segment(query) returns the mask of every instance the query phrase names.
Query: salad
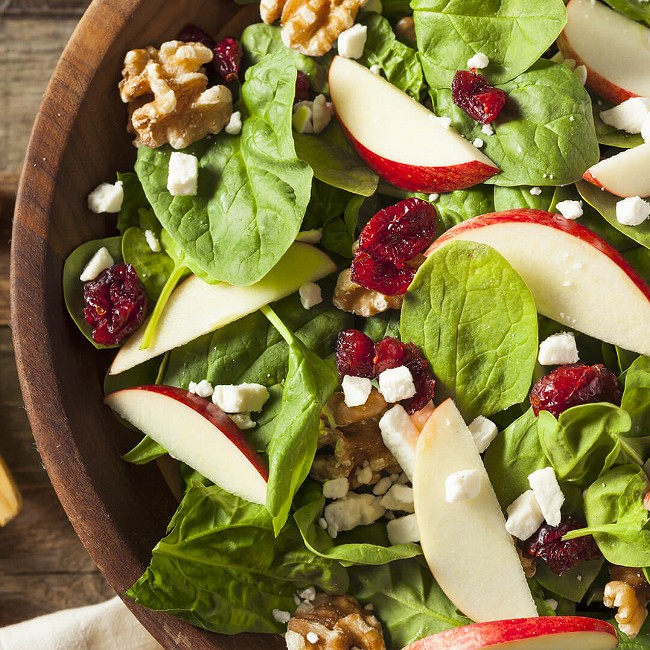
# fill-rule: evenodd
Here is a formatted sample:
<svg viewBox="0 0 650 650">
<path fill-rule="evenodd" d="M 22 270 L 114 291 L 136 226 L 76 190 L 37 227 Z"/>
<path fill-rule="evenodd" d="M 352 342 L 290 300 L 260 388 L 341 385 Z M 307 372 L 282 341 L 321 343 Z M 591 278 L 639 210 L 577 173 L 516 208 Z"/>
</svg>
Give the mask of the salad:
<svg viewBox="0 0 650 650">
<path fill-rule="evenodd" d="M 178 508 L 142 577 L 126 593 L 134 601 L 217 633 L 283 633 L 288 648 L 359 649 L 529 647 L 540 636 L 548 648 L 650 648 L 646 603 L 650 600 L 650 250 L 650 4 L 644 0 L 504 0 L 491 2 L 416 0 L 261 1 L 261 21 L 218 41 L 195 25 L 180 26 L 176 40 L 128 51 L 119 87 L 138 161 L 87 197 L 90 210 L 117 214 L 115 237 L 87 242 L 69 254 L 64 270 L 64 295 L 71 317 L 93 346 L 117 350 L 105 382 L 106 403 L 134 434 L 134 447 L 122 458 L 138 465 L 169 455 L 179 461 Z M 612 39 L 604 56 L 603 34 Z"/>
</svg>

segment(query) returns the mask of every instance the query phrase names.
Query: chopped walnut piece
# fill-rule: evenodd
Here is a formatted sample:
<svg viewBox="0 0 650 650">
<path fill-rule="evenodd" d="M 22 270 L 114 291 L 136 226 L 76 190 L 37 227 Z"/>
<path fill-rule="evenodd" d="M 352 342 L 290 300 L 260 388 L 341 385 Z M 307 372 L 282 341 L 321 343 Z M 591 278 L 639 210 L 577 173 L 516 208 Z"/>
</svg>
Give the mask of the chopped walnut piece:
<svg viewBox="0 0 650 650">
<path fill-rule="evenodd" d="M 335 596 L 319 593 L 313 602 L 304 603 L 299 606 L 288 624 L 288 631 L 285 637 L 288 650 L 350 650 L 355 647 L 361 650 L 386 650 L 381 624 L 369 611 L 361 607 L 357 600 L 347 595 Z"/>
<path fill-rule="evenodd" d="M 365 0 L 261 0 L 260 13 L 262 20 L 269 25 L 279 18 L 282 26 L 281 34 L 284 45 L 310 56 L 320 56 L 327 53 L 341 33 L 353 25 L 358 12 Z"/>
<path fill-rule="evenodd" d="M 400 39 L 414 45 L 416 44 L 416 35 L 413 16 L 408 16 L 400 19 L 395 25 L 395 33 Z"/>
<path fill-rule="evenodd" d="M 350 277 L 350 269 L 345 269 L 339 274 L 334 292 L 333 303 L 338 309 L 365 317 L 369 317 L 386 310 L 390 308 L 395 309 L 400 309 L 404 299 L 404 295 L 387 296 L 377 291 L 367 289 L 353 282 Z"/>
<path fill-rule="evenodd" d="M 178 41 L 170 41 L 162 44 L 159 50 L 153 47 L 131 50 L 126 55 L 119 88 L 122 101 L 129 104 L 130 120 L 128 130 L 136 133 L 135 144 L 155 148 L 167 143 L 176 149 L 182 149 L 210 134 L 218 133 L 229 121 L 232 110 L 232 96 L 230 90 L 224 86 L 207 87 L 208 81 L 202 66 L 212 60 L 213 54 L 209 48 L 199 43 L 185 43 Z"/>
<path fill-rule="evenodd" d="M 612 580 L 625 582 L 634 588 L 641 603 L 646 604 L 650 599 L 650 586 L 644 574 L 642 569 L 633 567 L 627 567 L 613 564 L 609 566 L 609 572 Z"/>
<path fill-rule="evenodd" d="M 612 608 L 617 607 L 618 611 L 615 616 L 615 618 L 620 628 L 628 637 L 632 638 L 636 637 L 642 626 L 648 613 L 646 608 L 638 599 L 635 589 L 629 583 L 617 580 L 609 581 L 605 586 L 603 600 L 604 606 Z"/>
<path fill-rule="evenodd" d="M 529 557 L 523 554 L 523 553 L 519 547 L 515 547 L 526 578 L 531 578 L 535 576 L 536 570 L 536 561 L 534 557 Z"/>
<path fill-rule="evenodd" d="M 349 425 L 373 419 L 378 421 L 388 407 L 387 403 L 379 391 L 373 387 L 366 402 L 360 406 L 349 407 L 345 403 L 344 398 L 344 394 L 340 391 L 333 394 L 328 403 L 328 408 L 332 411 L 332 416 L 337 427 L 345 427 Z"/>
</svg>

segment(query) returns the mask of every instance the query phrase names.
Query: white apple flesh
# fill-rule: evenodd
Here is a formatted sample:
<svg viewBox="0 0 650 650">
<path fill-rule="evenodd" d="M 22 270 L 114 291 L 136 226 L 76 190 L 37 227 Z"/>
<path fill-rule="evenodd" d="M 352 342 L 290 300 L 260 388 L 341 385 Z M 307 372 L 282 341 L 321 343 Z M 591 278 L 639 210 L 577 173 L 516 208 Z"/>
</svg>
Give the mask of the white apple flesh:
<svg viewBox="0 0 650 650">
<path fill-rule="evenodd" d="M 621 152 L 599 162 L 588 169 L 584 175 L 584 179 L 599 187 L 604 189 L 619 197 L 650 197 L 650 142 Z M 648 74 L 650 78 L 650 68 Z"/>
<path fill-rule="evenodd" d="M 650 97 L 650 29 L 640 23 L 628 18 L 608 7 L 603 3 L 590 0 L 571 0 L 567 6 L 567 24 L 558 39 L 558 45 L 564 57 L 574 59 L 578 65 L 585 65 L 587 72 L 586 86 L 596 93 L 616 104 L 635 96 Z"/>
<path fill-rule="evenodd" d="M 159 385 L 145 385 L 117 391 L 106 396 L 104 402 L 119 416 L 164 447 L 172 457 L 185 463 L 225 490 L 247 500 L 261 505 L 265 505 L 268 471 L 264 463 L 244 434 L 220 408 L 205 399 L 179 388 Z"/>
<path fill-rule="evenodd" d="M 216 284 L 209 284 L 195 276 L 190 276 L 173 291 L 157 325 L 154 339 L 150 346 L 144 349 L 140 348 L 147 321 L 126 340 L 116 356 L 109 371 L 112 375 L 120 373 L 251 313 L 265 305 L 285 297 L 297 291 L 301 285 L 323 278 L 336 270 L 336 265 L 325 253 L 310 245 L 302 243 L 294 243 L 273 269 L 261 280 L 251 286 L 239 287 L 223 282 Z"/>
<path fill-rule="evenodd" d="M 424 192 L 446 192 L 469 187 L 483 181 L 497 173 L 499 169 L 493 162 L 451 127 L 445 128 L 437 117 L 423 106 L 383 78 L 353 60 L 336 55 L 330 68 L 329 83 L 331 97 L 337 117 L 347 136 L 362 159 L 385 180 L 402 189 Z"/>
<path fill-rule="evenodd" d="M 505 519 L 473 439 L 460 413 L 450 398 L 435 409 L 420 434 L 416 449 L 413 481 L 414 505 L 423 553 L 435 579 L 456 607 L 472 620 L 480 622 L 512 618 L 536 617 L 537 611 L 512 538 L 505 529 Z M 481 487 L 477 497 L 448 504 L 445 495 L 445 481 L 450 474 L 462 470 L 476 470 L 480 475 Z"/>
<path fill-rule="evenodd" d="M 609 650 L 618 646 L 617 636 L 614 627 L 605 621 L 581 616 L 557 616 L 495 621 L 454 628 L 416 641 L 407 646 L 402 650 L 486 650 L 502 648 L 509 650 Z"/>
<path fill-rule="evenodd" d="M 534 298 L 538 312 L 558 322 L 598 339 L 641 354 L 650 354 L 650 288 L 622 256 L 605 241 L 577 222 L 539 210 L 517 209 L 474 217 L 446 231 L 429 249 L 426 255 L 454 240 L 463 240 L 486 244 L 492 247 L 507 260 L 526 282 Z"/>
</svg>

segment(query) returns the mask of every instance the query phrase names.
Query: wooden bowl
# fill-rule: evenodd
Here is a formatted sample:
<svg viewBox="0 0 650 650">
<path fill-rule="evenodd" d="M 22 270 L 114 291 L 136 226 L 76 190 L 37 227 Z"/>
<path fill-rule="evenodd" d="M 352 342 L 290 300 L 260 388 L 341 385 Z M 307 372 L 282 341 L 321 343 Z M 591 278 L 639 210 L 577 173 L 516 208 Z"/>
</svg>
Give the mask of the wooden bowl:
<svg viewBox="0 0 650 650">
<path fill-rule="evenodd" d="M 150 561 L 151 549 L 162 536 L 177 504 L 155 466 L 133 467 L 119 458 L 133 444 L 133 435 L 122 427 L 102 404 L 102 379 L 112 354 L 94 350 L 76 329 L 64 307 L 61 282 L 63 261 L 81 242 L 115 233 L 115 215 L 93 215 L 86 207 L 86 195 L 100 183 L 113 180 L 115 172 L 132 170 L 136 152 L 125 130 L 127 115 L 116 90 L 125 53 L 130 49 L 169 40 L 187 23 L 197 23 L 213 34 L 238 36 L 245 25 L 259 20 L 258 5 L 238 5 L 230 0 L 195 0 L 184 2 L 161 0 L 95 0 L 83 17 L 64 52 L 48 88 L 33 131 L 20 186 L 13 230 L 11 280 L 14 342 L 24 398 L 36 442 L 53 485 L 81 541 L 115 591 L 121 593 L 139 577 Z M 207 633 L 168 615 L 139 607 L 129 600 L 124 601 L 157 640 L 166 648 L 241 650 L 281 648 L 285 645 L 279 636 L 246 634 L 230 637 Z"/>
</svg>

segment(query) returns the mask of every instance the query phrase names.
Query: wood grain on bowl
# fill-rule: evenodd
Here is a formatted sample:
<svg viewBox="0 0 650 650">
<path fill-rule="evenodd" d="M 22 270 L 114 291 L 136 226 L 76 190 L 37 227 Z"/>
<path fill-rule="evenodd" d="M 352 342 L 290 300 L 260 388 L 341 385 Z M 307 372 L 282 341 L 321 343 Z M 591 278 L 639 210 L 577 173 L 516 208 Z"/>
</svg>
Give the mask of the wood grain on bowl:
<svg viewBox="0 0 650 650">
<path fill-rule="evenodd" d="M 239 34 L 244 25 L 257 19 L 257 5 L 238 5 L 228 0 L 194 0 L 190 2 L 168 2 L 164 0 L 95 0 L 84 15 L 62 57 L 46 93 L 31 138 L 18 195 L 13 232 L 11 269 L 12 315 L 17 361 L 25 402 L 36 442 L 51 480 L 77 534 L 113 588 L 120 594 L 138 578 L 149 562 L 152 546 L 161 538 L 177 504 L 160 473 L 154 466 L 134 467 L 119 459 L 134 443 L 133 434 L 121 427 L 102 403 L 102 378 L 112 355 L 95 351 L 79 334 L 65 312 L 61 287 L 63 259 L 81 242 L 109 234 L 115 227 L 115 216 L 91 214 L 86 207 L 86 195 L 101 182 L 113 180 L 115 171 L 131 169 L 136 155 L 125 130 L 126 111 L 116 91 L 125 51 L 170 39 L 186 22 L 194 22 L 221 36 Z M 127 604 L 164 647 L 177 648 L 236 650 L 283 648 L 283 641 L 278 636 L 242 635 L 228 637 L 207 633 L 168 615 L 139 607 L 127 599 Z"/>
</svg>

